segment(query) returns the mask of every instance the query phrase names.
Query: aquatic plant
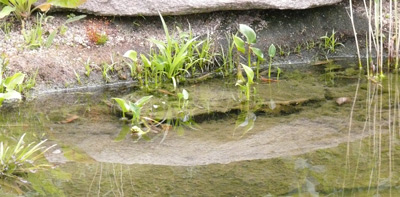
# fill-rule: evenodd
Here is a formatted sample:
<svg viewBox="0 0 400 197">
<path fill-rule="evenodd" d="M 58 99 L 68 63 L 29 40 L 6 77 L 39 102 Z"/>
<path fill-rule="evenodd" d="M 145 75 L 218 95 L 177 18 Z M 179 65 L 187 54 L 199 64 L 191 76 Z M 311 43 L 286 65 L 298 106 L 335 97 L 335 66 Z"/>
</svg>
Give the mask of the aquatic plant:
<svg viewBox="0 0 400 197">
<path fill-rule="evenodd" d="M 274 45 L 272 44 L 271 44 L 268 51 L 269 57 L 270 57 L 269 62 L 268 77 L 270 80 L 271 78 L 271 73 L 272 61 L 275 55 L 276 51 L 276 49 Z"/>
<path fill-rule="evenodd" d="M 254 71 L 249 67 L 243 64 L 241 64 L 246 74 L 247 78 L 246 84 L 245 85 L 241 85 L 241 83 L 239 80 L 236 84 L 236 86 L 239 86 L 244 93 L 246 97 L 246 100 L 249 101 L 250 99 L 251 89 L 251 85 L 255 82 L 253 81 L 254 77 Z"/>
<path fill-rule="evenodd" d="M 143 86 L 143 82 L 142 78 L 143 68 L 138 62 L 137 52 L 133 50 L 128 50 L 130 51 L 124 52 L 126 53 L 122 56 L 128 58 L 132 61 L 128 62 L 127 63 L 128 67 L 129 65 L 130 70 L 130 74 L 132 78 L 136 75 L 140 83 L 141 88 Z M 147 78 L 145 82 L 146 84 L 147 87 Z"/>
<path fill-rule="evenodd" d="M 52 5 L 61 7 L 72 8 L 77 7 L 87 1 L 85 0 L 72 0 L 74 1 L 66 0 L 48 0 L 45 2 L 37 6 L 32 8 L 32 6 L 39 0 L 0 0 L 0 4 L 1 4 L 5 5 L 0 12 L 0 18 L 4 18 L 12 13 L 16 14 L 14 15 L 19 19 L 26 19 L 30 17 L 31 13 L 35 12 L 33 11 L 39 10 L 43 12 L 46 12 L 50 9 Z"/>
<path fill-rule="evenodd" d="M 140 123 L 142 119 L 141 112 L 141 111 L 143 107 L 152 97 L 153 96 L 145 96 L 133 103 L 131 101 L 127 101 L 123 99 L 119 98 L 113 98 L 113 100 L 115 100 L 120 107 L 122 111 L 123 117 L 125 120 L 125 114 L 129 112 L 132 113 L 132 117 L 131 122 L 132 126 L 139 126 Z"/>
<path fill-rule="evenodd" d="M 124 57 L 129 58 L 130 62 L 127 63 L 131 71 L 131 76 L 137 77 L 143 87 L 142 79 L 144 74 L 144 87 L 149 88 L 151 83 L 154 83 L 156 89 L 165 80 L 171 80 L 175 90 L 179 82 L 185 80 L 185 76 L 194 75 L 198 67 L 202 72 L 207 69 L 209 70 L 214 61 L 215 56 L 217 55 L 213 50 L 213 43 L 208 33 L 205 39 L 199 41 L 197 37 L 193 37 L 193 34 L 189 26 L 189 31 L 183 31 L 178 28 L 177 29 L 179 33 L 177 37 L 170 35 L 168 28 L 161 14 L 159 14 L 163 27 L 166 41 L 162 41 L 154 39 L 149 39 L 157 48 L 151 48 L 149 55 L 141 54 L 140 55 L 141 64 L 140 65 L 137 52 L 133 50 L 127 51 L 124 55 Z"/>
<path fill-rule="evenodd" d="M 182 93 L 178 93 L 177 96 L 178 96 L 179 108 L 182 110 L 188 105 L 189 93 L 184 89 L 183 88 Z"/>
<path fill-rule="evenodd" d="M 280 75 L 282 72 L 282 71 L 278 66 L 277 69 L 277 80 L 279 80 Z"/>
<path fill-rule="evenodd" d="M 166 42 L 158 41 L 160 40 L 150 39 L 150 41 L 156 45 L 158 49 L 158 51 L 152 54 L 152 63 L 159 67 L 162 67 L 166 77 L 169 79 L 171 79 L 174 85 L 175 89 L 177 85 L 177 78 L 186 73 L 188 73 L 188 71 L 199 59 L 195 60 L 193 57 L 189 56 L 191 54 L 193 45 L 195 44 L 195 40 L 199 37 L 192 38 L 189 33 L 189 37 L 186 39 L 175 40 L 169 33 L 168 28 L 161 14 L 159 14 L 161 19 L 166 39 Z"/>
<path fill-rule="evenodd" d="M 19 139 L 16 145 L 12 145 L 9 143 L 4 142 L 0 142 L 0 180 L 2 180 L 0 184 L 3 188 L 14 191 L 22 195 L 22 192 L 17 185 L 26 183 L 26 180 L 22 179 L 29 173 L 34 173 L 39 170 L 42 170 L 51 166 L 45 164 L 41 164 L 35 163 L 41 158 L 42 158 L 44 153 L 55 146 L 55 145 L 46 148 L 43 144 L 48 140 L 43 140 L 38 143 L 33 142 L 28 144 L 24 142 L 25 133 Z M 4 179 L 10 179 L 14 181 L 7 183 Z"/>
<path fill-rule="evenodd" d="M 232 35 L 233 39 L 233 43 L 235 44 L 237 51 L 242 53 L 245 54 L 247 50 L 247 66 L 251 68 L 251 54 L 252 54 L 256 55 L 257 59 L 256 70 L 257 75 L 257 79 L 260 78 L 259 73 L 259 65 L 264 59 L 264 57 L 262 51 L 254 46 L 256 43 L 256 34 L 254 30 L 248 26 L 244 24 L 239 24 L 239 32 L 246 38 L 246 42 L 245 42 L 239 37 L 235 35 Z M 238 81 L 242 80 L 243 78 L 240 68 L 240 66 L 239 55 L 237 59 Z"/>
<path fill-rule="evenodd" d="M 7 77 L 3 75 L 8 64 L 8 59 L 4 56 L 6 55 L 2 55 L 0 58 L 0 106 L 1 106 L 4 100 L 15 99 L 21 99 L 22 84 L 23 84 L 24 79 L 25 75 L 19 72 L 14 74 L 15 75 Z M 19 92 L 16 89 L 18 88 Z M 5 79 L 2 77 L 6 77 Z"/>
<path fill-rule="evenodd" d="M 323 47 L 328 50 L 327 53 L 332 52 L 334 53 L 336 51 L 336 47 L 339 46 L 345 46 L 342 43 L 338 42 L 338 37 L 337 39 L 336 34 L 334 30 L 332 30 L 332 33 L 329 37 L 327 32 L 326 35 L 319 38 L 323 40 Z"/>
</svg>

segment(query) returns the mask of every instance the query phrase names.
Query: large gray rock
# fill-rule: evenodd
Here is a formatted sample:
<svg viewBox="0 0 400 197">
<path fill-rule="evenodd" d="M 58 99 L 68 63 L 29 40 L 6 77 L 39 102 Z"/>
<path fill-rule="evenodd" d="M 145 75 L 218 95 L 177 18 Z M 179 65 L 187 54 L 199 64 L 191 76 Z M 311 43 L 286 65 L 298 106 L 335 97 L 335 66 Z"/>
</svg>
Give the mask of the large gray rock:
<svg viewBox="0 0 400 197">
<path fill-rule="evenodd" d="M 208 12 L 226 10 L 238 10 L 261 9 L 304 9 L 335 4 L 342 1 L 340 0 L 142 0 L 138 1 L 134 0 L 88 0 L 87 2 L 78 8 L 80 11 L 92 13 L 100 15 L 110 15 L 133 16 L 141 15 L 146 16 L 158 15 L 158 10 L 164 15 L 178 15 Z"/>
</svg>

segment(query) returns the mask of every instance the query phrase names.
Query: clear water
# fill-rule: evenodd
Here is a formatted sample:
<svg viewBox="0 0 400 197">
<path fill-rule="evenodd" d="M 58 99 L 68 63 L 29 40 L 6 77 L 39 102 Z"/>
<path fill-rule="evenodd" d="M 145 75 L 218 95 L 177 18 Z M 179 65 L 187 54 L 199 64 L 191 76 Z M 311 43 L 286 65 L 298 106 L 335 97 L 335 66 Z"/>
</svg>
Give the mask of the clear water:
<svg viewBox="0 0 400 197">
<path fill-rule="evenodd" d="M 279 82 L 257 84 L 255 95 L 249 103 L 243 103 L 238 88 L 234 86 L 235 81 L 224 78 L 183 86 L 189 93 L 189 103 L 185 109 L 179 109 L 177 97 L 156 91 L 148 93 L 135 89 L 118 89 L 45 95 L 17 106 L 1 108 L 0 122 L 1 140 L 16 138 L 24 133 L 28 133 L 30 140 L 50 139 L 47 145 L 58 144 L 46 154 L 46 159 L 54 165 L 54 169 L 28 175 L 26 179 L 30 182 L 29 187 L 22 187 L 26 196 L 319 196 L 400 196 L 399 152 L 399 76 L 389 74 L 383 83 L 377 83 L 348 68 L 325 69 L 327 65 L 312 67 L 313 72 L 302 70 L 284 72 Z M 143 110 L 143 114 L 154 119 L 168 119 L 170 124 L 179 124 L 168 131 L 162 130 L 148 134 L 148 139 L 138 139 L 129 132 L 129 126 L 119 120 L 120 116 L 115 107 L 108 106 L 111 97 L 122 97 L 134 100 L 149 94 L 155 95 Z M 335 100 L 341 97 L 349 99 L 344 105 L 338 105 Z M 4 194 L 15 195 L 3 189 Z"/>
</svg>

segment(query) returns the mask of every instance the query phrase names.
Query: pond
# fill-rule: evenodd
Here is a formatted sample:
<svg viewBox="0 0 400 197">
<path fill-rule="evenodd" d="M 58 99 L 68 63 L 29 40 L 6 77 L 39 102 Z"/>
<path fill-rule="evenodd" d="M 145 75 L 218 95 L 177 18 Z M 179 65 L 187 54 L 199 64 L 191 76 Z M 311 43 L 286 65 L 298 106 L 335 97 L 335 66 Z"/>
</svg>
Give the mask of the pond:
<svg viewBox="0 0 400 197">
<path fill-rule="evenodd" d="M 26 196 L 319 196 L 363 196 L 367 195 L 394 196 L 400 195 L 399 180 L 400 154 L 398 137 L 399 133 L 399 75 L 388 75 L 382 83 L 370 79 L 346 62 L 337 62 L 326 65 L 318 65 L 285 69 L 277 82 L 260 82 L 254 85 L 252 99 L 246 103 L 233 78 L 216 78 L 193 84 L 179 85 L 177 92 L 187 91 L 190 99 L 178 101 L 178 97 L 171 90 L 143 91 L 136 87 L 113 87 L 97 90 L 45 94 L 17 105 L 3 107 L 0 117 L 0 135 L 17 137 L 27 132 L 31 140 L 49 139 L 46 145 L 58 144 L 45 154 L 45 158 L 54 165 L 54 169 L 29 174 L 27 178 L 31 187 L 24 187 Z M 129 124 L 121 121 L 121 114 L 112 99 L 118 97 L 134 101 L 146 95 L 154 95 L 141 112 L 150 120 L 163 121 L 150 132 L 140 137 L 131 132 Z"/>
</svg>

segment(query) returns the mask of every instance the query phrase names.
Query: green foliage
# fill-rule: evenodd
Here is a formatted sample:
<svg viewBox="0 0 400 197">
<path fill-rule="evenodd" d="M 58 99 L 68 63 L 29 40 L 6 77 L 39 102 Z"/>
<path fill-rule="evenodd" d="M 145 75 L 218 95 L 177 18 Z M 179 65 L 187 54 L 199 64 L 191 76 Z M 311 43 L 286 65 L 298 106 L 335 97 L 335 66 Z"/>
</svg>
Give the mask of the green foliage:
<svg viewBox="0 0 400 197">
<path fill-rule="evenodd" d="M 282 71 L 278 66 L 277 69 L 277 80 L 279 80 L 280 75 L 282 72 Z"/>
<path fill-rule="evenodd" d="M 51 7 L 53 5 L 59 6 L 62 7 L 73 8 L 78 6 L 87 1 L 85 0 L 49 0 L 33 8 L 31 7 L 38 1 L 36 0 L 0 0 L 0 4 L 4 5 L 3 9 L 0 12 L 0 19 L 5 17 L 13 13 L 15 14 L 17 18 L 21 19 L 25 19 L 29 17 L 35 10 L 39 10 L 43 12 L 47 12 Z"/>
<path fill-rule="evenodd" d="M 185 80 L 185 76 L 190 75 L 190 70 L 192 71 L 192 75 L 194 75 L 198 67 L 203 72 L 208 67 L 213 64 L 213 60 L 216 55 L 213 51 L 213 44 L 209 35 L 203 40 L 199 41 L 198 37 L 194 37 L 190 29 L 188 32 L 181 31 L 178 27 L 177 29 L 179 33 L 176 37 L 170 35 L 168 28 L 161 14 L 160 15 L 165 35 L 165 41 L 150 39 L 150 40 L 156 47 L 156 49 L 152 48 L 149 55 L 141 54 L 139 59 L 136 51 L 132 50 L 127 51 L 123 56 L 129 59 L 128 65 L 131 71 L 131 77 L 137 77 L 142 86 L 149 88 L 150 84 L 154 83 L 156 89 L 165 80 L 172 81 L 175 90 L 178 83 Z M 144 77 L 144 84 L 143 81 L 143 75 Z"/>
<path fill-rule="evenodd" d="M 25 43 L 29 48 L 37 48 L 43 46 L 43 45 L 48 48 L 52 45 L 54 39 L 58 32 L 60 28 L 66 25 L 66 24 L 74 22 L 86 17 L 86 15 L 81 15 L 71 18 L 67 20 L 60 26 L 51 32 L 50 33 L 45 42 L 43 39 L 43 33 L 44 31 L 43 26 L 50 17 L 47 17 L 43 14 L 38 13 L 37 17 L 36 18 L 35 25 L 32 26 L 31 29 L 27 30 L 24 28 L 22 29 L 22 33 L 24 37 Z"/>
<path fill-rule="evenodd" d="M 123 118 L 125 118 L 125 114 L 129 112 L 132 113 L 132 117 L 131 122 L 132 120 L 132 126 L 139 126 L 142 119 L 141 112 L 141 111 L 143 107 L 152 97 L 153 96 L 145 96 L 138 100 L 134 103 L 125 100 L 120 98 L 113 98 L 121 108 L 123 114 Z"/>
<path fill-rule="evenodd" d="M 237 51 L 243 54 L 247 53 L 247 66 L 251 68 L 251 56 L 254 55 L 257 57 L 256 70 L 257 79 L 261 78 L 260 77 L 259 72 L 260 67 L 260 63 L 264 61 L 264 56 L 262 52 L 259 48 L 254 47 L 254 44 L 256 44 L 256 36 L 257 38 L 255 31 L 250 27 L 244 24 L 239 24 L 239 31 L 246 39 L 246 41 L 244 41 L 239 37 L 235 35 L 232 35 L 234 45 L 236 46 Z M 238 79 L 239 81 L 243 80 L 243 78 L 240 69 L 240 57 L 237 57 L 237 63 L 236 61 L 238 72 Z"/>
<path fill-rule="evenodd" d="M 271 79 L 271 70 L 273 57 L 274 57 L 276 52 L 276 48 L 272 43 L 269 48 L 268 52 L 270 59 L 269 63 L 268 78 Z"/>
<path fill-rule="evenodd" d="M 25 75 L 21 73 L 16 73 L 12 76 L 6 77 L 4 74 L 7 64 L 8 66 L 8 61 L 4 55 L 3 54 L 0 58 L 0 106 L 1 106 L 4 100 L 18 99 L 22 99 L 21 98 L 22 85 L 24 80 Z"/>
<path fill-rule="evenodd" d="M 47 140 L 40 141 L 38 144 L 34 142 L 27 144 L 24 141 L 25 134 L 23 134 L 15 145 L 5 142 L 0 142 L 0 184 L 4 190 L 5 189 L 13 191 L 17 193 L 23 192 L 19 188 L 19 183 L 24 183 L 23 177 L 25 179 L 26 174 L 35 172 L 50 167 L 49 165 L 43 164 L 37 164 L 37 161 L 42 158 L 44 153 L 56 145 L 45 148 L 47 147 L 42 146 Z M 7 181 L 11 183 L 5 182 Z"/>
<path fill-rule="evenodd" d="M 336 46 L 344 46 L 341 42 L 340 44 L 337 40 L 339 39 L 335 36 L 335 32 L 336 31 L 332 30 L 332 33 L 329 37 L 327 32 L 326 35 L 321 37 L 322 40 L 324 41 L 323 44 L 324 49 L 326 49 L 328 50 L 327 53 L 332 52 L 334 53 L 336 50 Z"/>
<path fill-rule="evenodd" d="M 235 84 L 240 87 L 242 91 L 243 92 L 244 92 L 246 96 L 246 100 L 249 101 L 250 99 L 251 91 L 251 86 L 254 82 L 254 71 L 249 67 L 243 64 L 241 64 L 246 74 L 247 78 L 246 84 L 244 85 L 242 85 L 240 81 Z"/>
<path fill-rule="evenodd" d="M 150 130 L 145 118 L 141 116 L 141 111 L 143 107 L 152 97 L 153 96 L 145 96 L 133 103 L 120 98 L 113 98 L 111 99 L 115 100 L 121 109 L 123 116 L 122 120 L 127 120 L 125 114 L 130 112 L 132 114 L 131 125 L 130 131 L 138 136 L 138 140 L 143 137 L 146 137 L 146 135 Z M 119 135 L 115 140 L 119 141 L 124 138 L 129 131 L 128 127 L 123 127 L 123 128 Z M 143 131 L 141 127 L 141 124 L 143 124 L 147 127 L 147 131 Z"/>
<path fill-rule="evenodd" d="M 43 43 L 42 35 L 43 33 L 42 25 L 44 21 L 44 15 L 40 14 L 38 14 L 36 18 L 36 23 L 31 29 L 27 31 L 24 29 L 23 28 L 22 32 L 25 42 L 25 44 L 30 48 L 35 48 L 40 47 Z"/>
<path fill-rule="evenodd" d="M 92 70 L 90 63 L 91 65 L 90 58 L 91 57 L 89 57 L 84 65 L 86 71 L 85 74 L 87 77 L 90 77 L 90 74 Z"/>
<path fill-rule="evenodd" d="M 248 26 L 243 24 L 239 24 L 239 32 L 243 34 L 246 38 L 247 43 L 250 44 L 255 44 L 256 42 L 256 34 L 253 29 Z"/>
<path fill-rule="evenodd" d="M 82 85 L 81 78 L 80 80 L 80 76 L 73 68 L 73 71 L 76 77 L 76 79 L 79 85 Z"/>
<path fill-rule="evenodd" d="M 184 89 L 183 88 L 182 93 L 178 93 L 177 95 L 179 100 L 179 107 L 182 111 L 188 104 L 189 98 L 189 93 Z"/>
</svg>

